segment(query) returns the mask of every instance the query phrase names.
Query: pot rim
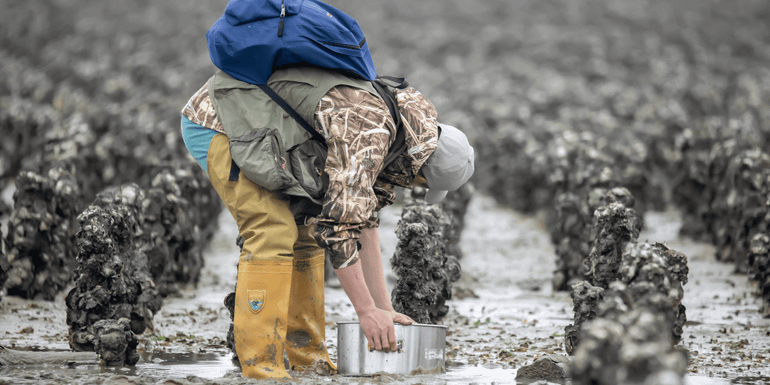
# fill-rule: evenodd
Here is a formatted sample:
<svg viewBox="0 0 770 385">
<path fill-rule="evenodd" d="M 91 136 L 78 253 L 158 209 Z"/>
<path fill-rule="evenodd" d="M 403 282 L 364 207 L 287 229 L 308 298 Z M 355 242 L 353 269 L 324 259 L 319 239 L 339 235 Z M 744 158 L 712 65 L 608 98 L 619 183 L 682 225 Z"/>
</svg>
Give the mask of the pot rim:
<svg viewBox="0 0 770 385">
<path fill-rule="evenodd" d="M 405 327 L 415 326 L 416 327 L 429 327 L 446 329 L 449 328 L 445 325 L 420 324 L 416 323 L 408 325 L 398 324 L 400 323 L 398 323 L 393 324 L 396 326 Z M 358 321 L 340 321 L 336 323 L 338 324 L 336 325 L 350 324 L 360 324 L 360 322 Z"/>
</svg>

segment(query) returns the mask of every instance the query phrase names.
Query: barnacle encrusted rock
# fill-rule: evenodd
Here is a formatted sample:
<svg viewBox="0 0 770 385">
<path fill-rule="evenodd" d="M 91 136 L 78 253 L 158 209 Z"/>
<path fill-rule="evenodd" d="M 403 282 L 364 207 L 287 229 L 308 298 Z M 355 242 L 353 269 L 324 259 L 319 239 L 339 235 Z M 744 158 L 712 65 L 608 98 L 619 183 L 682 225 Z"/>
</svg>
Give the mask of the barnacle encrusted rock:
<svg viewBox="0 0 770 385">
<path fill-rule="evenodd" d="M 141 239 L 144 253 L 148 256 L 149 270 L 161 295 L 166 296 L 179 291 L 179 286 L 186 284 L 197 284 L 203 264 L 202 248 L 205 240 L 198 222 L 193 220 L 194 213 L 201 211 L 206 212 L 209 208 L 203 207 L 199 210 L 191 205 L 177 182 L 177 177 L 169 171 L 163 171 L 154 178 L 141 203 L 143 218 Z M 190 196 L 195 197 L 197 193 Z"/>
<path fill-rule="evenodd" d="M 135 365 L 139 359 L 139 355 L 136 349 L 138 345 L 138 340 L 136 336 L 132 331 L 129 319 L 125 318 L 116 319 L 106 319 L 95 322 L 92 327 L 94 337 L 93 341 L 94 349 L 104 366 L 112 366 Z"/>
<path fill-rule="evenodd" d="M 630 191 L 624 187 L 605 188 L 597 187 L 583 193 L 574 193 L 568 192 L 557 194 L 554 209 L 549 221 L 552 241 L 554 241 L 557 257 L 552 286 L 557 290 L 565 289 L 584 279 L 588 279 L 597 284 L 596 280 L 613 280 L 607 274 L 612 272 L 612 265 L 619 262 L 623 245 L 627 242 L 636 240 L 642 227 L 642 220 L 633 208 L 635 200 Z"/>
<path fill-rule="evenodd" d="M 441 206 L 442 212 L 441 221 L 443 225 L 442 232 L 447 256 L 458 260 L 462 259 L 463 255 L 460 245 L 461 234 L 465 226 L 465 216 L 472 198 L 476 191 L 472 184 L 467 183 L 458 189 L 448 193 L 445 199 L 441 201 Z M 458 277 L 454 281 L 460 278 Z"/>
<path fill-rule="evenodd" d="M 613 202 L 605 206 L 601 206 L 594 211 L 594 242 L 590 253 L 584 261 L 584 269 L 587 277 L 593 285 L 607 288 L 609 283 L 617 279 L 617 275 L 622 258 L 623 248 L 630 242 L 635 242 L 638 238 L 642 223 L 637 218 L 634 211 L 621 203 Z"/>
<path fill-rule="evenodd" d="M 683 326 L 686 321 L 685 307 L 682 303 L 684 292 L 683 286 L 687 281 L 687 271 L 686 260 L 683 254 L 674 251 L 662 244 L 639 243 L 626 246 L 619 272 L 619 282 L 623 284 L 614 290 L 622 293 L 622 297 L 630 308 L 647 308 L 663 316 L 668 326 L 667 330 L 671 330 L 672 342 L 676 345 L 681 339 Z"/>
<path fill-rule="evenodd" d="M 65 298 L 71 348 L 80 351 L 94 350 L 98 331 L 93 328 L 99 320 L 129 320 L 130 333 L 141 334 L 147 328 L 152 328 L 153 315 L 161 308 L 162 301 L 149 271 L 147 257 L 143 252 L 140 239 L 142 218 L 141 205 L 145 196 L 143 190 L 133 183 L 116 189 L 98 194 L 96 201 L 78 216 L 80 227 L 78 234 L 78 264 L 75 286 Z M 125 354 L 125 364 L 133 365 L 135 352 L 130 351 L 136 347 L 130 343 Z M 113 345 L 100 345 L 103 350 Z M 102 357 L 112 357 L 101 352 Z"/>
<path fill-rule="evenodd" d="M 440 231 L 439 217 L 442 211 L 436 206 L 424 206 L 416 205 L 405 207 L 396 231 L 399 241 L 394 254 L 391 260 L 391 264 L 398 280 L 391 294 L 393 306 L 396 311 L 409 316 L 415 321 L 419 323 L 429 324 L 441 319 L 446 312 L 444 302 L 446 298 L 441 297 L 443 286 L 449 281 L 444 271 L 444 264 L 446 260 L 445 249 Z"/>
<path fill-rule="evenodd" d="M 760 233 L 755 235 L 752 239 L 750 245 L 750 253 L 748 258 L 750 263 L 751 268 L 749 272 L 749 277 L 758 283 L 758 291 L 763 301 L 761 312 L 766 316 L 770 316 L 770 236 L 764 233 Z"/>
<path fill-rule="evenodd" d="M 70 331 L 70 345 L 77 350 L 93 350 L 96 336 L 92 326 L 96 321 L 126 319 L 130 321 L 130 332 L 140 334 L 147 328 L 152 329 L 153 315 L 162 307 L 162 297 L 177 292 L 179 284 L 196 284 L 203 264 L 201 234 L 201 225 L 192 219 L 194 209 L 186 199 L 184 191 L 177 182 L 179 175 L 191 199 L 205 196 L 191 173 L 163 171 L 155 176 L 151 188 L 145 191 L 135 184 L 128 184 L 99 193 L 95 201 L 78 218 L 80 225 L 78 236 L 78 267 L 76 271 L 76 286 L 66 298 Z M 125 363 L 132 365 L 134 345 L 129 344 Z M 204 214 L 196 214 L 197 219 L 207 218 Z"/>
<path fill-rule="evenodd" d="M 609 282 L 606 289 L 583 282 L 573 287 L 572 295 L 575 306 L 575 326 L 568 325 L 565 343 L 568 352 L 574 356 L 571 372 L 575 384 L 647 383 L 664 379 L 669 383 L 681 384 L 688 363 L 685 355 L 674 347 L 681 339 L 683 325 L 686 320 L 685 308 L 682 302 L 684 291 L 682 287 L 687 281 L 686 257 L 662 244 L 630 243 L 625 246 L 620 263 L 613 265 L 614 280 Z"/>
<path fill-rule="evenodd" d="M 549 381 L 562 383 L 566 381 L 570 378 L 569 373 L 570 358 L 566 356 L 554 354 L 548 354 L 536 359 L 532 364 L 524 366 L 517 370 L 516 377 L 517 380 L 532 381 Z"/>
<path fill-rule="evenodd" d="M 632 208 L 626 208 L 634 205 L 634 198 L 626 188 L 616 188 L 608 190 L 595 189 L 589 194 L 588 205 L 601 205 L 593 211 L 594 221 L 592 233 L 593 246 L 583 265 L 586 280 L 572 286 L 571 294 L 574 308 L 574 323 L 565 328 L 565 349 L 575 357 L 570 371 L 576 384 L 644 383 L 649 380 L 663 379 L 673 384 L 681 383 L 686 367 L 686 359 L 681 352 L 674 351 L 673 346 L 681 340 L 683 324 L 686 320 L 682 286 L 687 282 L 688 269 L 685 256 L 661 244 L 636 243 L 641 229 L 641 222 Z M 668 329 L 670 333 L 659 333 Z"/>
<path fill-rule="evenodd" d="M 9 294 L 26 298 L 35 298 L 53 300 L 58 292 L 68 285 L 76 264 L 75 232 L 76 228 L 75 218 L 79 196 L 79 189 L 75 178 L 71 171 L 63 167 L 51 168 L 45 175 L 29 172 L 21 172 L 16 179 L 16 190 L 14 194 L 14 208 L 8 221 L 7 248 L 5 255 L 0 255 L 0 270 L 5 266 L 5 279 L 0 281 Z"/>
<path fill-rule="evenodd" d="M 687 368 L 687 359 L 685 353 L 672 347 L 671 334 L 659 332 L 668 325 L 663 315 L 642 307 L 620 314 L 616 317 L 602 317 L 586 322 L 581 329 L 581 342 L 574 353 L 570 371 L 573 385 L 655 384 L 680 385 L 685 383 L 683 378 Z"/>
<path fill-rule="evenodd" d="M 570 293 L 573 303 L 574 319 L 572 324 L 565 327 L 565 349 L 568 354 L 572 354 L 579 338 L 580 327 L 586 322 L 597 317 L 598 304 L 604 299 L 604 289 L 593 285 L 586 281 L 581 281 L 573 286 Z"/>
<path fill-rule="evenodd" d="M 405 199 L 405 206 L 402 212 L 402 216 L 398 223 L 396 233 L 398 240 L 395 253 L 391 259 L 391 265 L 398 280 L 391 294 L 392 302 L 395 310 L 409 316 L 418 323 L 436 324 L 448 313 L 448 307 L 445 303 L 452 296 L 452 283 L 460 279 L 460 266 L 455 256 L 447 256 L 441 219 L 442 214 L 441 205 L 428 205 L 423 201 L 425 189 L 415 188 Z"/>
<path fill-rule="evenodd" d="M 237 354 L 235 349 L 234 336 L 234 323 L 235 301 L 235 292 L 231 292 L 225 297 L 224 301 L 224 305 L 228 311 L 230 319 L 230 323 L 229 328 L 227 332 L 226 339 L 226 345 L 229 350 L 233 353 L 233 359 L 237 359 Z"/>
<path fill-rule="evenodd" d="M 7 278 L 7 273 L 11 267 L 7 260 L 6 251 L 5 240 L 3 234 L 2 226 L 0 226 L 0 286 L 4 285 Z M 0 299 L 2 296 L 5 290 L 0 290 Z"/>
<path fill-rule="evenodd" d="M 550 229 L 552 242 L 554 243 L 557 257 L 552 283 L 555 290 L 566 290 L 568 286 L 582 280 L 584 275 L 583 262 L 590 252 L 591 220 L 590 216 L 591 210 L 586 199 L 582 198 L 575 194 L 567 192 L 558 194 L 555 200 Z"/>
</svg>

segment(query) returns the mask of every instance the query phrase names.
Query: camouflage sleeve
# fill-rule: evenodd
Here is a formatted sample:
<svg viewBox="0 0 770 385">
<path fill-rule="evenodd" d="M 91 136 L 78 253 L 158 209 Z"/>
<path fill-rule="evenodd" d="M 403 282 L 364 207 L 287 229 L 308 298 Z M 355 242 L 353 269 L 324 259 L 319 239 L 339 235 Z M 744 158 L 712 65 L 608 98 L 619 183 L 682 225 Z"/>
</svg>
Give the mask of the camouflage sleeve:
<svg viewBox="0 0 770 385">
<path fill-rule="evenodd" d="M 384 182 L 378 179 L 374 184 L 374 190 L 378 200 L 377 204 L 376 211 L 380 211 L 384 207 L 391 205 L 395 202 L 396 198 L 395 186 L 390 183 Z"/>
<path fill-rule="evenodd" d="M 224 130 L 219 119 L 217 118 L 215 110 L 208 93 L 208 83 L 206 83 L 191 97 L 182 109 L 182 115 L 198 125 L 214 130 L 220 133 L 224 134 Z"/>
<path fill-rule="evenodd" d="M 379 204 L 374 188 L 375 181 L 382 168 L 383 160 L 395 135 L 395 128 L 386 106 L 383 101 L 363 90 L 340 85 L 329 91 L 319 104 L 315 119 L 316 127 L 326 139 L 328 146 L 328 152 L 325 169 L 329 177 L 329 185 L 321 213 L 318 218 L 315 237 L 320 246 L 324 247 L 335 269 L 346 267 L 358 262 L 358 241 L 361 229 L 378 226 L 378 220 L 372 216 Z"/>
<path fill-rule="evenodd" d="M 409 87 L 404 90 L 396 90 L 396 95 L 399 106 L 402 112 L 404 127 L 407 131 L 406 139 L 407 147 L 407 154 L 412 158 L 412 172 L 416 174 L 430 155 L 432 154 L 436 147 L 438 142 L 437 112 L 433 104 L 424 96 L 418 91 L 411 87 Z"/>
</svg>

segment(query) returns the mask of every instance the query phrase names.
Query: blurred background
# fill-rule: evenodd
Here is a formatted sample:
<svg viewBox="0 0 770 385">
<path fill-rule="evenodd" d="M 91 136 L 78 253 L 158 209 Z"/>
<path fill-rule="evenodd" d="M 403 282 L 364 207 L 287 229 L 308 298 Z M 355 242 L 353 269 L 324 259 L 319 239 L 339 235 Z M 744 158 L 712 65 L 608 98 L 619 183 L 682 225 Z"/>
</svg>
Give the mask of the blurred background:
<svg viewBox="0 0 770 385">
<path fill-rule="evenodd" d="M 599 142 L 618 132 L 635 134 L 620 151 L 634 163 L 657 161 L 676 151 L 676 135 L 707 121 L 763 142 L 770 128 L 768 58 L 768 3 L 763 1 L 633 0 L 460 1 L 367 1 L 339 0 L 328 2 L 356 18 L 366 34 L 379 74 L 403 75 L 434 102 L 442 120 L 465 130 L 474 140 L 517 132 L 544 146 L 562 131 L 593 132 Z M 73 0 L 44 0 L 32 2 L 3 1 L 0 19 L 0 107 L 4 139 L 0 148 L 0 184 L 7 185 L 21 169 L 37 167 L 44 147 L 40 145 L 53 126 L 84 123 L 95 144 L 112 157 L 137 158 L 140 164 L 157 164 L 175 157 L 185 157 L 177 131 L 179 111 L 187 99 L 215 70 L 208 58 L 204 33 L 222 13 L 227 1 L 178 0 L 160 1 L 138 0 L 92 2 Z M 137 179 L 143 167 L 123 167 L 113 159 L 99 165 L 97 187 Z M 525 178 L 547 176 L 528 155 L 509 153 L 524 168 Z M 496 195 L 513 195 L 530 180 L 499 185 L 507 190 Z M 539 208 L 517 200 L 550 198 L 509 196 L 509 203 L 520 208 Z M 119 144 L 109 144 L 101 135 L 107 132 L 123 137 Z M 600 142 L 595 146 L 602 150 L 620 144 Z M 670 177 L 644 182 L 658 187 Z M 662 186 L 665 202 L 673 187 Z M 478 178 L 488 178 L 490 173 L 480 169 Z M 479 158 L 487 159 L 484 147 Z"/>
</svg>

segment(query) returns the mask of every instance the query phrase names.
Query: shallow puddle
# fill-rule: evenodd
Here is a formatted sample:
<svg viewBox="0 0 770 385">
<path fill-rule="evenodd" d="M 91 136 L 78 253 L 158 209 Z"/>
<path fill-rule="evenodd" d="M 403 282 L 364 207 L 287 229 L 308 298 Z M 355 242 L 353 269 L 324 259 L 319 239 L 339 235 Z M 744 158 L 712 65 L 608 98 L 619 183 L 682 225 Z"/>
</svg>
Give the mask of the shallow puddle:
<svg viewBox="0 0 770 385">
<path fill-rule="evenodd" d="M 215 352 L 211 353 L 149 353 L 141 354 L 141 360 L 133 370 L 138 374 L 146 374 L 155 377 L 171 378 L 185 377 L 189 375 L 194 375 L 203 378 L 213 379 L 222 377 L 231 372 L 239 373 L 240 369 L 235 365 L 231 359 L 231 354 L 222 352 Z"/>
<path fill-rule="evenodd" d="M 223 377 L 237 378 L 240 370 L 232 361 L 227 351 L 204 353 L 141 353 L 141 359 L 135 367 L 113 368 L 103 368 L 96 365 L 60 366 L 40 366 L 6 367 L 0 370 L 0 377 L 11 375 L 17 378 L 36 379 L 51 379 L 65 377 L 79 377 L 98 374 L 112 374 L 133 377 L 145 376 L 159 378 L 184 378 L 192 376 L 213 380 L 222 379 L 227 382 Z M 549 385 L 559 384 L 554 382 L 533 381 L 529 382 L 515 381 L 516 369 L 507 369 L 497 365 L 460 365 L 447 367 L 447 373 L 401 376 L 392 379 L 396 383 L 442 385 L 475 383 L 480 384 L 511 384 L 524 385 L 528 384 Z M 734 384 L 749 385 L 770 383 L 770 377 L 713 378 L 696 375 L 688 375 L 685 379 L 685 385 L 723 385 Z M 347 376 L 319 377 L 311 373 L 309 376 L 320 382 L 350 384 L 367 383 L 371 377 Z M 303 384 L 309 375 L 292 373 Z"/>
<path fill-rule="evenodd" d="M 458 384 L 481 383 L 507 383 L 505 382 L 514 383 L 516 373 L 516 369 L 504 369 L 498 366 L 470 365 L 461 365 L 447 368 L 447 372 L 443 374 L 436 376 L 438 381 L 444 382 L 435 382 L 441 384 Z"/>
<path fill-rule="evenodd" d="M 220 378 L 231 372 L 239 373 L 239 368 L 233 364 L 229 353 L 221 352 L 214 352 L 210 353 L 140 353 L 141 358 L 135 367 L 109 368 L 104 368 L 97 365 L 56 366 L 52 365 L 35 365 L 11 367 L 6 367 L 0 370 L 0 375 L 28 373 L 31 375 L 47 373 L 52 373 L 56 378 L 60 374 L 87 374 L 110 373 L 128 376 L 138 376 L 145 375 L 154 377 L 175 378 L 182 378 L 192 375 L 203 378 L 212 379 Z"/>
</svg>

